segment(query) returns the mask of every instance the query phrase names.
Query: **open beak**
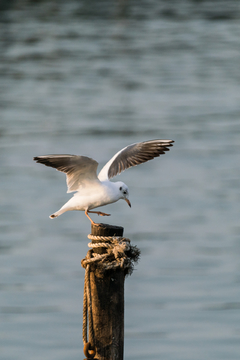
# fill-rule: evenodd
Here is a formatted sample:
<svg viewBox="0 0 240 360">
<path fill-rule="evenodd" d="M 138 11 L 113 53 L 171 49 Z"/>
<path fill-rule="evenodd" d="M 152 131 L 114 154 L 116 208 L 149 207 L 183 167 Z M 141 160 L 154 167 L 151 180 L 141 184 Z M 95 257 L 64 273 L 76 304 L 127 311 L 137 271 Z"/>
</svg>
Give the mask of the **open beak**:
<svg viewBox="0 0 240 360">
<path fill-rule="evenodd" d="M 125 199 L 125 200 L 129 206 L 130 208 L 131 206 L 131 202 L 127 199 Z"/>
</svg>

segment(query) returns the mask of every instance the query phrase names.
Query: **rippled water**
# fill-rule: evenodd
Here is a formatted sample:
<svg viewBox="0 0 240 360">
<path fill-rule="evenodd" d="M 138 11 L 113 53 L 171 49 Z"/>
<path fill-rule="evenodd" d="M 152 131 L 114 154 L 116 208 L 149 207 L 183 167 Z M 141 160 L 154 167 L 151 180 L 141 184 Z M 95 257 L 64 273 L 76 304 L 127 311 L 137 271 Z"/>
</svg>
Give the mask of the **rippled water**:
<svg viewBox="0 0 240 360">
<path fill-rule="evenodd" d="M 174 147 L 165 156 L 125 172 L 118 177 L 129 185 L 132 210 L 122 201 L 104 208 L 113 215 L 108 219 L 111 224 L 124 226 L 126 236 L 142 250 L 141 259 L 132 276 L 126 279 L 125 298 L 125 359 L 174 360 L 238 360 L 240 356 L 240 228 L 239 224 L 240 76 L 240 12 L 238 2 L 156 1 L 134 1 L 114 3 L 107 1 L 71 1 L 65 4 L 61 2 L 12 2 L 9 11 L 1 12 L 0 37 L 1 112 L 0 129 L 1 218 L 0 261 L 0 328 L 1 360 L 79 359 L 82 355 L 81 326 L 84 271 L 79 263 L 86 253 L 90 223 L 83 213 L 69 212 L 53 221 L 47 217 L 68 199 L 64 175 L 32 162 L 33 156 L 49 153 L 70 153 L 91 156 L 102 165 L 117 151 L 130 143 L 155 138 L 170 138 L 175 140 Z"/>
</svg>

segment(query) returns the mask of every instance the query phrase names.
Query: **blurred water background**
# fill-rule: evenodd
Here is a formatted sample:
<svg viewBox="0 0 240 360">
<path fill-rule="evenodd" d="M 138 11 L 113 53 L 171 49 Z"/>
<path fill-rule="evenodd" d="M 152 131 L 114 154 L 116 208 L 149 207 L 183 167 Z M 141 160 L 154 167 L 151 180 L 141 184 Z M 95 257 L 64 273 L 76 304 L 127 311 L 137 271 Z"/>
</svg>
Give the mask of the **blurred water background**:
<svg viewBox="0 0 240 360">
<path fill-rule="evenodd" d="M 240 360 L 240 226 L 239 222 L 240 130 L 240 3 L 236 1 L 163 1 L 159 0 L 37 1 L 1 1 L 0 26 L 0 166 L 1 181 L 0 200 L 0 344 L 1 360 L 59 360 L 83 358 L 81 332 L 84 271 L 79 262 L 86 255 L 90 222 L 82 212 L 69 212 L 52 221 L 47 217 L 67 201 L 65 175 L 32 162 L 33 156 L 54 153 L 65 153 L 85 155 L 95 158 L 101 166 L 123 147 L 134 142 L 157 138 L 174 139 L 175 143 L 170 152 L 153 161 L 125 172 L 116 179 L 127 183 L 130 190 L 131 209 L 122 201 L 103 208 L 112 215 L 107 222 L 125 227 L 125 235 L 142 250 L 141 258 L 132 276 L 126 279 L 125 298 L 125 359 L 172 360 Z M 104 220 L 93 215 L 95 221 Z"/>
</svg>

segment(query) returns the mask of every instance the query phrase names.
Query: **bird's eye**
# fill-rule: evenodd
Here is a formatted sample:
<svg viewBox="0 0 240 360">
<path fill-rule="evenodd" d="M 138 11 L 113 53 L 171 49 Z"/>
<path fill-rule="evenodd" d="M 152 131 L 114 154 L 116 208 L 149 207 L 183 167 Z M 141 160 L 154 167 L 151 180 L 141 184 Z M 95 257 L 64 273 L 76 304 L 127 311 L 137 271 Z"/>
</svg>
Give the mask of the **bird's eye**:
<svg viewBox="0 0 240 360">
<path fill-rule="evenodd" d="M 125 192 L 124 190 L 123 194 L 127 194 L 126 190 Z"/>
<path fill-rule="evenodd" d="M 122 188 L 122 187 L 120 187 L 119 189 L 121 192 Z"/>
</svg>

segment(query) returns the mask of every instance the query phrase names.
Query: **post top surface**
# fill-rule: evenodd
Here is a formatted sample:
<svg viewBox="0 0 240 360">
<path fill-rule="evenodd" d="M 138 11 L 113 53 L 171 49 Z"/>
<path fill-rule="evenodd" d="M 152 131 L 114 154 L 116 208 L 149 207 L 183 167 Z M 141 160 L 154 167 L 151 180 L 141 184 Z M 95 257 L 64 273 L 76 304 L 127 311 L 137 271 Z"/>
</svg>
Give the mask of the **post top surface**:
<svg viewBox="0 0 240 360">
<path fill-rule="evenodd" d="M 124 228 L 120 226 L 111 225 L 107 224 L 100 223 L 98 224 L 92 224 L 91 227 L 91 235 L 100 236 L 123 236 Z"/>
</svg>

